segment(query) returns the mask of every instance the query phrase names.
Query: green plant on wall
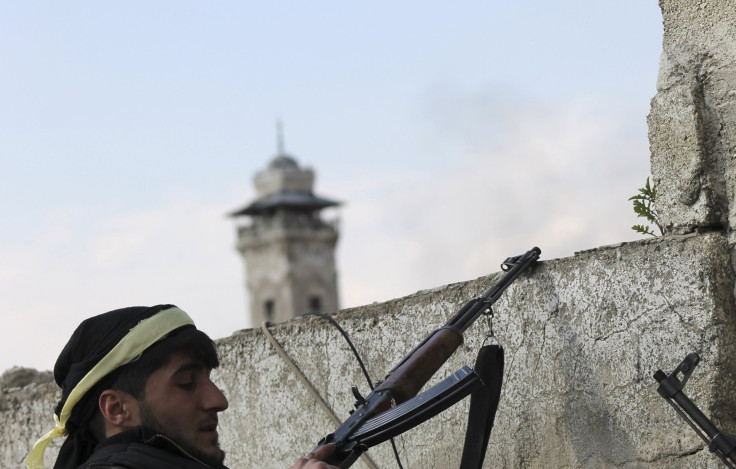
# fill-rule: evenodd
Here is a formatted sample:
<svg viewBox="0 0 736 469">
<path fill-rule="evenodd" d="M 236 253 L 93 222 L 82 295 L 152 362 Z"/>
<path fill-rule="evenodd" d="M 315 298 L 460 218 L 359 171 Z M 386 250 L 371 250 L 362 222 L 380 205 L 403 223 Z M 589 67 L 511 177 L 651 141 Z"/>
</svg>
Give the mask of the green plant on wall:
<svg viewBox="0 0 736 469">
<path fill-rule="evenodd" d="M 659 217 L 655 209 L 656 192 L 656 188 L 653 182 L 650 186 L 650 181 L 647 177 L 646 184 L 643 188 L 638 189 L 639 194 L 630 197 L 629 200 L 633 201 L 633 208 L 638 217 L 644 218 L 650 223 L 656 225 L 661 235 L 665 235 L 663 229 L 659 221 Z M 633 225 L 632 229 L 637 232 L 645 235 L 658 236 L 648 225 Z"/>
</svg>

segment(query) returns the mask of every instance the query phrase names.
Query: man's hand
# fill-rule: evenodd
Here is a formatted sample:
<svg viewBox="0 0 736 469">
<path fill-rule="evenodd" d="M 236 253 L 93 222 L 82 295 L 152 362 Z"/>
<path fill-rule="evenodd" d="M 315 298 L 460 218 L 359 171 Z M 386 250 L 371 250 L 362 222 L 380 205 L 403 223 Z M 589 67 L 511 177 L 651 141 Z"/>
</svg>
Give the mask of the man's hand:
<svg viewBox="0 0 736 469">
<path fill-rule="evenodd" d="M 300 458 L 288 469 L 340 469 L 335 466 L 330 465 L 322 461 L 335 452 L 335 444 L 328 444 L 321 447 L 315 452 L 308 455 L 307 458 Z"/>
</svg>

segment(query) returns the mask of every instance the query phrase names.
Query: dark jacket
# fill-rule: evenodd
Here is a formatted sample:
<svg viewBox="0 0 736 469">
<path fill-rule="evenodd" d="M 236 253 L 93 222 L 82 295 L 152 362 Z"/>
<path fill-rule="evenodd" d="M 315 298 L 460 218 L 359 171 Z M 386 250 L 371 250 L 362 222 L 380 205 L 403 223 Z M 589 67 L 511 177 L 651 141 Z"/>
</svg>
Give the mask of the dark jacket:
<svg viewBox="0 0 736 469">
<path fill-rule="evenodd" d="M 222 465 L 214 468 L 196 459 L 188 454 L 175 443 L 166 437 L 145 427 L 136 427 L 108 438 L 97 446 L 91 457 L 77 469 L 112 468 L 139 469 L 228 469 Z"/>
</svg>

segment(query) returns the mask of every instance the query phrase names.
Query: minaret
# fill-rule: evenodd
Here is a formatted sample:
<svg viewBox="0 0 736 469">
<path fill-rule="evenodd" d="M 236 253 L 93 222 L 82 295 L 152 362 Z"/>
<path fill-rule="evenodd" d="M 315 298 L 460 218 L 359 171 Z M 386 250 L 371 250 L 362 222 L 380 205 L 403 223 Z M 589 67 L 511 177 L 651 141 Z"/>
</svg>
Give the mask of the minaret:
<svg viewBox="0 0 736 469">
<path fill-rule="evenodd" d="M 237 248 L 244 258 L 246 270 L 246 282 L 250 300 L 251 326 L 256 327 L 264 321 L 281 322 L 307 312 L 331 312 L 339 309 L 334 249 L 338 239 L 337 221 L 324 221 L 319 213 L 323 208 L 339 206 L 338 202 L 313 195 L 314 173 L 311 168 L 300 168 L 296 160 L 284 152 L 281 130 L 279 124 L 278 141 L 278 152 L 265 170 L 255 174 L 254 181 L 258 199 L 230 215 L 244 223 L 239 224 Z"/>
</svg>

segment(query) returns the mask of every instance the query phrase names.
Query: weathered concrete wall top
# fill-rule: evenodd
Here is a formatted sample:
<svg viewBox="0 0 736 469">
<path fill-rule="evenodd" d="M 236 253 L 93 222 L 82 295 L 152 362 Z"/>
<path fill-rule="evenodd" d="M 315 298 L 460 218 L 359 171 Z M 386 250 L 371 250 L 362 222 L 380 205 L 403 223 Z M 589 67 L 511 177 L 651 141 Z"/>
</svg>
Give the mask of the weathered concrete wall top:
<svg viewBox="0 0 736 469">
<path fill-rule="evenodd" d="M 726 235 L 712 233 L 656 239 L 584 252 L 573 257 L 543 262 L 515 283 L 497 304 L 494 327 L 507 351 L 506 378 L 485 466 L 502 468 L 673 467 L 717 467 L 717 461 L 657 394 L 652 375 L 659 367 L 671 372 L 689 351 L 699 351 L 703 360 L 688 385 L 688 395 L 720 424 L 731 425 L 736 412 L 734 349 L 733 278 Z M 231 468 L 282 468 L 311 449 L 320 438 L 335 428 L 279 356 L 260 330 L 244 330 L 218 342 L 224 363 L 214 376 L 232 403 L 221 419 L 223 443 Z M 445 322 L 464 301 L 485 291 L 501 274 L 421 292 L 392 301 L 339 312 L 334 316 L 351 335 L 373 377 L 380 377 L 430 330 Z M 271 331 L 337 414 L 344 419 L 353 402 L 350 385 L 368 389 L 343 339 L 331 325 L 318 318 L 299 318 L 273 327 Z M 0 467 L 17 468 L 33 440 L 49 429 L 55 391 L 52 385 L 35 384 L 0 395 L 0 415 L 5 422 L 0 439 Z M 405 467 L 458 467 L 468 403 L 464 402 L 398 438 Z M 466 344 L 439 374 L 445 376 L 465 363 L 472 364 L 485 327 L 480 322 L 466 333 Z M 385 444 L 369 451 L 380 467 L 395 467 L 389 447 Z"/>
</svg>

